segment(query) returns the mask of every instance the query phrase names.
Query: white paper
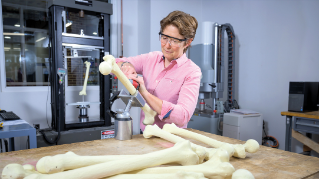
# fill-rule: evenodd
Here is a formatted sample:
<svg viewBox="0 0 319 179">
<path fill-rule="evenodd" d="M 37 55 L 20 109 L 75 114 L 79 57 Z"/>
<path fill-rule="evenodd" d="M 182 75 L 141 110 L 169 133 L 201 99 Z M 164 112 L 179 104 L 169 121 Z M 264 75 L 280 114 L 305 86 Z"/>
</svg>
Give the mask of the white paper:
<svg viewBox="0 0 319 179">
<path fill-rule="evenodd" d="M 21 120 L 14 120 L 0 121 L 3 122 L 3 126 L 16 125 L 20 124 L 24 124 L 24 123 L 28 124 L 25 120 L 19 119 Z"/>
<path fill-rule="evenodd" d="M 233 113 L 246 114 L 244 115 L 251 114 L 258 114 L 260 113 L 252 110 L 246 109 L 233 109 L 229 112 Z"/>
</svg>

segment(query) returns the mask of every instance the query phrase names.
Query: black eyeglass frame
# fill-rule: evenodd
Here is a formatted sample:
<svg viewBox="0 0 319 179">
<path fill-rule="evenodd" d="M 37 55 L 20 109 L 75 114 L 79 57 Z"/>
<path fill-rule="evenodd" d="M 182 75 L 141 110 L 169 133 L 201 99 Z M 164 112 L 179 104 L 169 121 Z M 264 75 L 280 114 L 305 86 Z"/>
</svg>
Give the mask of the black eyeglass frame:
<svg viewBox="0 0 319 179">
<path fill-rule="evenodd" d="M 164 34 L 160 32 L 159 31 L 159 35 L 161 35 L 174 39 L 178 40 L 182 42 L 187 40 L 187 38 L 181 39 L 169 36 Z"/>
</svg>

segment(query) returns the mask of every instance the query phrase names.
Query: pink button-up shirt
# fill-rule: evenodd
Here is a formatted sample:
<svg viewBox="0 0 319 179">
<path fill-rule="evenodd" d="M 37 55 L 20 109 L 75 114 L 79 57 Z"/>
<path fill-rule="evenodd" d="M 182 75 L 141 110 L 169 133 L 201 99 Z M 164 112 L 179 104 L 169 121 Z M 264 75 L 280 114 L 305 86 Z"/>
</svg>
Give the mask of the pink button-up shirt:
<svg viewBox="0 0 319 179">
<path fill-rule="evenodd" d="M 173 123 L 182 128 L 187 128 L 187 124 L 192 116 L 196 106 L 198 98 L 200 85 L 200 79 L 202 74 L 200 68 L 183 54 L 180 58 L 172 61 L 168 67 L 164 68 L 163 53 L 158 51 L 133 57 L 116 59 L 116 63 L 126 61 L 130 62 L 135 68 L 137 73 L 143 75 L 146 88 L 149 92 L 163 101 L 161 113 L 155 116 L 155 124 L 162 128 L 165 123 Z M 140 125 L 141 130 L 144 132 L 145 126 L 142 122 L 145 116 L 141 110 Z"/>
</svg>

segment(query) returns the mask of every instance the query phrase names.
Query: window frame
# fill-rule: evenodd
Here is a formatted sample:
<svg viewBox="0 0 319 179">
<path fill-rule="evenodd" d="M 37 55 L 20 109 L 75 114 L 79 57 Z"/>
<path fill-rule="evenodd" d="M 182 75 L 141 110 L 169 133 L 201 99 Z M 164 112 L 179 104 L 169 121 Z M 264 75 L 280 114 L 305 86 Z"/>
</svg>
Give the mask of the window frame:
<svg viewBox="0 0 319 179">
<path fill-rule="evenodd" d="M 25 82 L 25 76 L 23 82 L 16 82 L 20 84 L 26 83 L 30 84 L 31 83 L 47 83 L 48 85 L 44 86 L 7 86 L 6 79 L 5 58 L 3 33 L 4 29 L 13 30 L 19 30 L 22 34 L 26 31 L 39 32 L 44 32 L 48 33 L 48 30 L 32 28 L 23 27 L 23 9 L 39 11 L 46 12 L 46 9 L 36 7 L 19 5 L 18 4 L 4 3 L 1 2 L 0 17 L 2 20 L 2 6 L 7 6 L 12 7 L 19 8 L 20 18 L 20 27 L 18 27 L 3 25 L 3 21 L 1 21 L 0 26 L 0 33 L 2 36 L 0 39 L 0 48 L 2 53 L 0 63 L 0 82 L 1 92 L 22 92 L 43 91 L 47 91 L 49 86 L 49 82 Z M 21 43 L 21 50 L 24 51 L 25 47 L 24 40 L 22 40 Z M 25 66 L 25 63 L 22 65 Z"/>
</svg>

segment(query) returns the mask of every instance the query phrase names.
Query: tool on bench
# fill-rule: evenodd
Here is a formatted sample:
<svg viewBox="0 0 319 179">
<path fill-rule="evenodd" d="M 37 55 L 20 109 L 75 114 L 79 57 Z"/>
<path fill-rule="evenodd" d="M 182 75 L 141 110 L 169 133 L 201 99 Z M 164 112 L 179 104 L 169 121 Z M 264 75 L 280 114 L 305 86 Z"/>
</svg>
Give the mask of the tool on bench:
<svg viewBox="0 0 319 179">
<path fill-rule="evenodd" d="M 110 108 L 107 112 L 115 119 L 114 125 L 115 129 L 115 139 L 120 140 L 130 140 L 132 137 L 133 132 L 132 129 L 132 119 L 129 112 L 132 106 L 133 107 L 142 107 L 145 105 L 145 101 L 141 95 L 138 91 L 133 95 L 131 95 L 127 94 L 123 89 L 121 91 L 114 93 L 112 97 L 110 99 L 111 103 Z M 117 98 L 121 98 L 122 100 L 126 105 L 125 109 L 119 109 L 115 112 L 111 110 L 112 105 Z"/>
</svg>

